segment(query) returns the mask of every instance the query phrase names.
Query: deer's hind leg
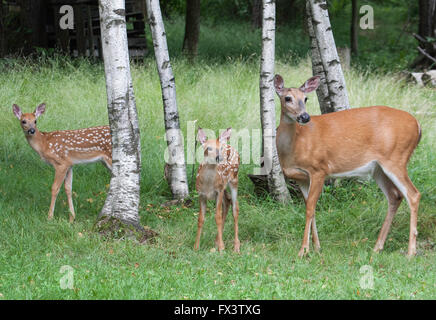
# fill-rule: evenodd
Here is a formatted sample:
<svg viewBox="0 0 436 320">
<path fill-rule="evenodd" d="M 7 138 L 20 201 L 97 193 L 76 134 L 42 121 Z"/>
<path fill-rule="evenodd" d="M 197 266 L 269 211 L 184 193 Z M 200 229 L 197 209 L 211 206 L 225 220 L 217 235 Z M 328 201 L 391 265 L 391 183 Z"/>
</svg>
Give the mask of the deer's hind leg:
<svg viewBox="0 0 436 320">
<path fill-rule="evenodd" d="M 416 240 L 418 232 L 417 231 L 417 218 L 419 205 L 421 194 L 413 184 L 408 176 L 406 164 L 402 165 L 398 165 L 398 163 L 389 163 L 391 162 L 381 164 L 381 167 L 384 173 L 398 189 L 401 193 L 404 198 L 406 199 L 410 209 L 410 225 L 409 238 L 408 257 L 416 255 Z"/>
<path fill-rule="evenodd" d="M 394 217 L 402 201 L 403 196 L 399 190 L 395 185 L 383 171 L 380 167 L 377 167 L 374 173 L 374 178 L 377 184 L 383 192 L 388 202 L 388 209 L 385 220 L 383 224 L 376 243 L 374 249 L 375 253 L 383 250 L 385 242 L 391 226 Z"/>
<path fill-rule="evenodd" d="M 71 166 L 67 171 L 64 184 L 65 191 L 67 196 L 70 213 L 70 217 L 69 219 L 70 223 L 74 222 L 75 218 L 75 212 L 72 197 L 72 188 L 73 174 L 73 170 Z"/>
<path fill-rule="evenodd" d="M 240 252 L 240 241 L 238 236 L 239 230 L 238 222 L 239 218 L 239 204 L 237 198 L 238 189 L 238 185 L 237 182 L 235 182 L 229 184 L 231 192 L 232 211 L 234 219 L 234 231 L 235 235 L 234 242 L 234 251 L 238 253 Z"/>
</svg>

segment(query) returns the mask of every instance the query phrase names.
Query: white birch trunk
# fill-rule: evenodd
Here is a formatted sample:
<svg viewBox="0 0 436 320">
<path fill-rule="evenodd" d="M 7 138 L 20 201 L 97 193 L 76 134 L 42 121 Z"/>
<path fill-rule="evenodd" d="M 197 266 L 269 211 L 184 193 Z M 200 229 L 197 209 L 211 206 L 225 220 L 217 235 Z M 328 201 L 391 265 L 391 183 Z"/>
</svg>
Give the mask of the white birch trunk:
<svg viewBox="0 0 436 320">
<path fill-rule="evenodd" d="M 325 0 L 307 0 L 307 13 L 309 22 L 308 27 L 312 42 L 312 58 L 314 75 L 321 75 L 321 83 L 320 87 L 317 91 L 322 112 L 324 113 L 349 109 L 349 102 L 344 77 L 334 39 L 327 8 L 327 4 Z M 321 72 L 321 65 L 323 70 Z"/>
<path fill-rule="evenodd" d="M 112 136 L 112 173 L 108 195 L 99 217 L 114 217 L 129 225 L 140 226 L 138 211 L 140 196 L 140 139 L 137 112 L 131 79 L 125 13 L 125 0 L 100 0 L 100 24 L 106 83 L 109 122 Z"/>
<path fill-rule="evenodd" d="M 275 53 L 275 0 L 263 0 L 262 48 L 260 77 L 260 96 L 261 114 L 262 134 L 264 165 L 265 172 L 268 176 L 268 183 L 269 189 L 274 198 L 282 202 L 290 201 L 290 195 L 281 169 L 276 146 L 276 129 L 274 75 Z"/>
<path fill-rule="evenodd" d="M 152 35 L 155 56 L 161 84 L 164 112 L 165 125 L 167 145 L 168 147 L 167 161 L 169 170 L 168 175 L 169 183 L 174 199 L 185 199 L 189 194 L 187 179 L 185 158 L 183 137 L 180 128 L 179 115 L 177 106 L 175 80 L 170 62 L 169 54 L 167 44 L 165 30 L 162 18 L 159 2 L 158 0 L 146 0 L 147 13 Z"/>
</svg>

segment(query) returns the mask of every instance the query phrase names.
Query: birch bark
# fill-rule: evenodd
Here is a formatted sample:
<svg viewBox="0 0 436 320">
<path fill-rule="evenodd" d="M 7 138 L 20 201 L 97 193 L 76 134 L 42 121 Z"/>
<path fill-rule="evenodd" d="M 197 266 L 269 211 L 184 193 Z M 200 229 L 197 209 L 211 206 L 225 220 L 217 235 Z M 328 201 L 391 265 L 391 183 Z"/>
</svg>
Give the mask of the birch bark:
<svg viewBox="0 0 436 320">
<path fill-rule="evenodd" d="M 281 202 L 287 202 L 291 200 L 280 165 L 276 147 L 276 130 L 274 78 L 275 50 L 275 0 L 263 0 L 263 5 L 262 10 L 263 14 L 262 33 L 262 49 L 260 75 L 260 107 L 261 113 L 262 135 L 264 166 L 265 172 L 268 176 L 268 185 L 273 197 Z"/>
<path fill-rule="evenodd" d="M 147 13 L 152 35 L 154 49 L 157 66 L 161 84 L 164 111 L 166 138 L 168 149 L 167 157 L 168 169 L 168 180 L 174 199 L 185 199 L 189 194 L 187 179 L 183 137 L 180 128 L 179 116 L 176 97 L 176 93 L 175 80 L 170 62 L 165 30 L 160 7 L 158 0 L 146 0 Z"/>
<path fill-rule="evenodd" d="M 327 8 L 327 4 L 325 0 L 307 0 L 307 5 L 308 27 L 311 40 L 312 56 L 313 74 L 321 76 L 321 83 L 317 92 L 322 113 L 325 113 L 349 109 L 349 102 L 345 84 L 345 80 L 337 51 L 330 22 Z"/>
<path fill-rule="evenodd" d="M 100 0 L 100 24 L 107 94 L 108 113 L 112 139 L 112 173 L 108 195 L 99 217 L 114 217 L 129 225 L 140 227 L 139 217 L 138 213 L 140 196 L 140 139 L 137 112 L 130 72 L 130 68 L 125 15 L 125 2 L 121 0 Z"/>
</svg>

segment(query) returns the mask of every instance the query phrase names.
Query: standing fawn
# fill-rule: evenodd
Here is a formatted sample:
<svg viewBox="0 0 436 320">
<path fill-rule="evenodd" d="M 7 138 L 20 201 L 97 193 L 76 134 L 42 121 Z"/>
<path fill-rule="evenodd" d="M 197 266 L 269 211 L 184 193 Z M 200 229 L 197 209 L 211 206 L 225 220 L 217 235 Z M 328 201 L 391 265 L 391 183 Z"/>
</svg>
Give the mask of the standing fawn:
<svg viewBox="0 0 436 320">
<path fill-rule="evenodd" d="M 373 251 L 382 250 L 394 216 L 403 198 L 407 201 L 411 211 L 408 256 L 416 255 L 417 218 L 420 195 L 408 176 L 407 164 L 421 137 L 421 128 L 416 119 L 407 112 L 384 106 L 376 106 L 346 110 L 312 117 L 306 112 L 306 94 L 319 87 L 320 77 L 312 77 L 299 88 L 285 88 L 281 75 L 276 75 L 274 81 L 275 89 L 281 101 L 281 116 L 276 139 L 277 149 L 281 166 L 285 176 L 297 182 L 303 194 L 306 205 L 306 224 L 301 248 L 299 252 L 300 257 L 309 252 L 309 239 L 312 227 L 312 240 L 316 251 L 320 249 L 315 219 L 315 207 L 322 190 L 326 177 L 373 177 L 388 200 L 388 211 Z"/>
<path fill-rule="evenodd" d="M 112 167 L 111 144 L 111 136 L 109 126 L 102 126 L 83 129 L 46 132 L 40 132 L 36 126 L 37 118 L 45 112 L 45 104 L 39 105 L 33 113 L 22 113 L 21 109 L 14 103 L 13 108 L 14 114 L 20 121 L 25 137 L 32 148 L 40 155 L 41 159 L 54 167 L 55 171 L 55 176 L 51 191 L 51 202 L 48 215 L 48 219 L 52 219 L 56 200 L 60 188 L 65 179 L 65 191 L 67 196 L 70 213 L 70 217 L 69 221 L 73 222 L 75 218 L 75 213 L 72 198 L 72 181 L 73 175 L 72 168 L 73 164 L 89 163 L 98 161 L 102 161 L 110 171 Z"/>
<path fill-rule="evenodd" d="M 227 143 L 231 133 L 231 128 L 229 128 L 216 140 L 207 140 L 204 131 L 200 128 L 198 131 L 198 138 L 204 150 L 204 160 L 199 167 L 196 180 L 196 189 L 199 195 L 200 203 L 200 208 L 197 233 L 194 249 L 198 251 L 206 210 L 207 200 L 216 200 L 216 213 L 215 218 L 217 226 L 217 234 L 215 242 L 220 252 L 225 248 L 222 236 L 226 217 L 231 203 L 233 212 L 235 237 L 234 242 L 234 251 L 239 253 L 240 249 L 240 242 L 238 238 L 238 225 L 239 207 L 237 197 L 238 183 L 239 155 L 237 151 Z M 230 196 L 225 188 L 229 186 L 230 192 Z"/>
</svg>

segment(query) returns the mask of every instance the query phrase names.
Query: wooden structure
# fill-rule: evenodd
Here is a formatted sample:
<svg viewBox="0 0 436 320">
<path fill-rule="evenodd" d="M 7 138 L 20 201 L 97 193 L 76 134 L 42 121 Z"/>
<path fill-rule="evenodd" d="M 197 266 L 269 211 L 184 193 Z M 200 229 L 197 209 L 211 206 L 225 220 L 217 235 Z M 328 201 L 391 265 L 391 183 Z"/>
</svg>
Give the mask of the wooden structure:
<svg viewBox="0 0 436 320">
<path fill-rule="evenodd" d="M 98 0 L 7 0 L 3 2 L 2 10 L 3 16 L 12 9 L 15 12 L 19 12 L 20 18 L 20 26 L 22 30 L 23 44 L 23 51 L 25 54 L 34 51 L 36 47 L 43 48 L 57 48 L 66 54 L 76 56 L 101 57 L 101 42 Z M 143 0 L 126 0 L 126 18 L 128 31 L 129 53 L 132 58 L 141 58 L 147 53 L 147 47 L 145 35 L 145 23 L 144 18 L 146 15 L 145 4 Z M 74 18 L 74 25 L 73 29 L 61 29 L 60 24 L 60 20 L 64 14 L 60 14 L 60 8 L 65 5 L 69 5 L 73 8 Z"/>
</svg>

